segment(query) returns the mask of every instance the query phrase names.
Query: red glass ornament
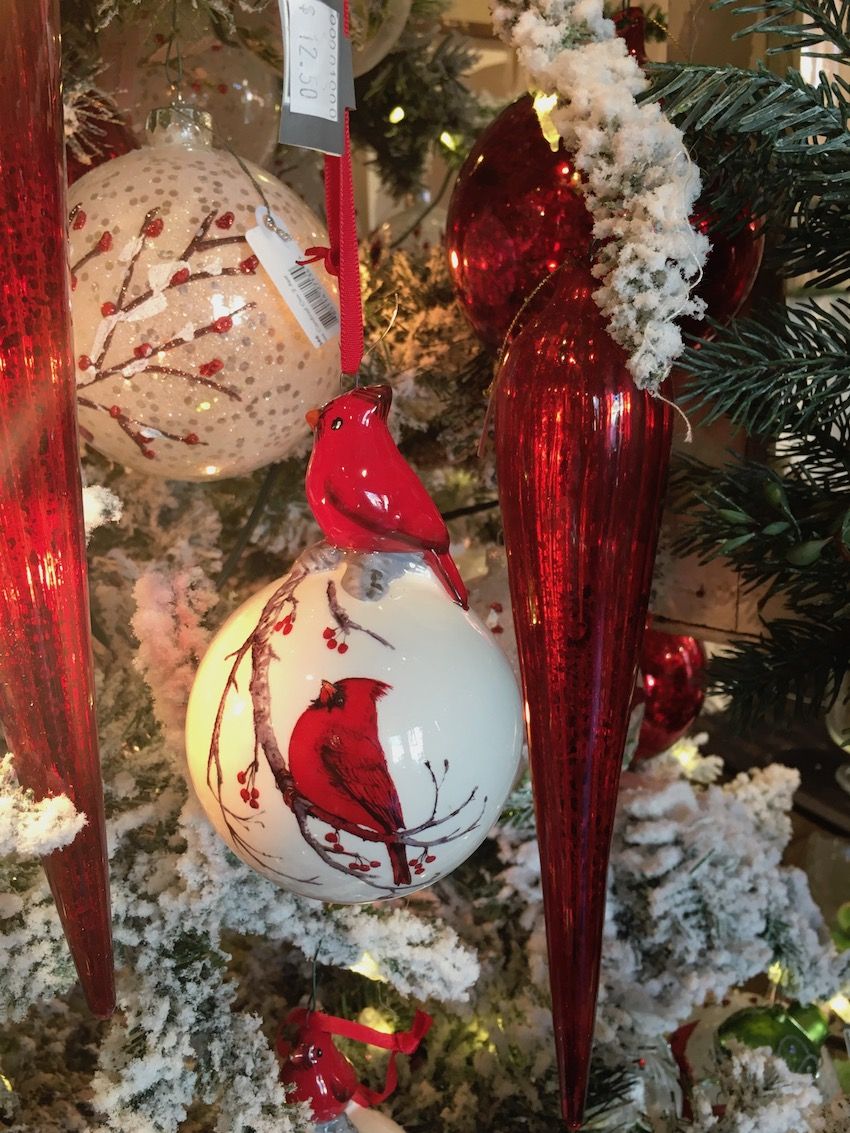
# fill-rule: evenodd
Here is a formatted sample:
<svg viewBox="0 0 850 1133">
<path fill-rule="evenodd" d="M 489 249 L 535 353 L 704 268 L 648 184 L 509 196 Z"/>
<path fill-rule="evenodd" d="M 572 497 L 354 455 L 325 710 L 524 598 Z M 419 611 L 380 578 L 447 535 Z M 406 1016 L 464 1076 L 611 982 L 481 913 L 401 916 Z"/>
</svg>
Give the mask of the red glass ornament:
<svg viewBox="0 0 850 1133">
<path fill-rule="evenodd" d="M 110 116 L 116 112 L 104 103 L 102 96 L 93 91 L 88 100 L 87 113 L 83 131 L 77 136 L 77 147 L 90 159 L 84 162 L 71 145 L 66 145 L 66 169 L 68 186 L 72 184 L 85 174 L 104 162 L 126 154 L 140 147 L 135 135 L 123 121 Z M 97 112 L 100 107 L 104 111 L 99 118 Z"/>
<path fill-rule="evenodd" d="M 497 461 L 510 582 L 526 708 L 540 849 L 555 1033 L 563 1114 L 570 1130 L 581 1126 L 594 1024 L 609 849 L 639 647 L 642 638 L 669 457 L 672 413 L 668 405 L 636 389 L 626 368 L 624 351 L 612 341 L 591 295 L 597 285 L 585 265 L 569 261 L 558 274 L 556 290 L 546 308 L 522 327 L 507 350 L 494 393 Z"/>
<path fill-rule="evenodd" d="M 537 284 L 560 265 L 568 254 L 583 255 L 590 251 L 593 220 L 586 207 L 580 177 L 562 143 L 554 154 L 541 132 L 530 96 L 525 96 L 504 110 L 481 135 L 460 170 L 448 209 L 446 241 L 450 271 L 459 300 L 478 337 L 493 350 L 499 349 L 512 321 Z"/>
<path fill-rule="evenodd" d="M 697 203 L 691 222 L 694 227 L 709 237 L 712 247 L 703 269 L 703 275 L 694 293 L 706 302 L 706 317 L 723 324 L 729 322 L 738 314 L 750 293 L 761 265 L 764 248 L 764 237 L 757 221 L 751 219 L 735 233 L 712 232 L 713 215 L 703 200 L 710 199 L 711 193 L 708 189 Z M 713 337 L 715 332 L 707 321 L 684 317 L 679 323 L 684 335 L 691 335 L 706 339 Z"/>
<path fill-rule="evenodd" d="M 643 8 L 632 6 L 618 10 L 611 17 L 618 36 L 624 40 L 629 54 L 633 56 L 638 64 L 642 66 L 646 61 L 645 38 L 645 14 Z"/>
<path fill-rule="evenodd" d="M 449 551 L 449 536 L 446 524 L 421 481 L 398 450 L 386 424 L 392 400 L 392 388 L 387 385 L 356 388 L 331 400 L 321 408 L 308 411 L 307 421 L 315 431 L 315 443 L 307 469 L 305 486 L 307 499 L 317 521 L 328 541 L 341 548 L 359 551 L 421 552 L 453 598 L 467 609 L 468 594 Z"/>
<path fill-rule="evenodd" d="M 704 699 L 702 680 L 706 662 L 705 652 L 701 644 L 692 636 L 671 634 L 657 631 L 647 625 L 641 649 L 639 665 L 643 680 L 644 714 L 635 759 L 652 757 L 667 749 L 688 730 L 698 715 Z"/>
<path fill-rule="evenodd" d="M 39 798 L 64 791 L 89 822 L 68 847 L 45 857 L 44 866 L 88 1003 L 95 1014 L 106 1017 L 115 1005 L 103 802 L 93 701 L 93 687 L 67 267 L 63 121 L 60 87 L 58 4 L 53 0 L 14 0 L 4 8 L 5 30 L 0 42 L 0 149 L 3 161 L 0 218 L 0 309 L 4 313 L 0 336 L 0 612 L 0 714 L 20 782 Z"/>
<path fill-rule="evenodd" d="M 358 1077 L 353 1065 L 336 1047 L 332 1035 L 321 1023 L 322 1016 L 315 1013 L 306 1013 L 306 1017 L 299 1027 L 295 1043 L 291 1045 L 279 1034 L 276 1044 L 280 1065 L 280 1081 L 287 1086 L 287 1100 L 305 1102 L 311 1106 L 314 1120 L 319 1123 L 330 1121 L 344 1111 L 358 1087 Z"/>
</svg>

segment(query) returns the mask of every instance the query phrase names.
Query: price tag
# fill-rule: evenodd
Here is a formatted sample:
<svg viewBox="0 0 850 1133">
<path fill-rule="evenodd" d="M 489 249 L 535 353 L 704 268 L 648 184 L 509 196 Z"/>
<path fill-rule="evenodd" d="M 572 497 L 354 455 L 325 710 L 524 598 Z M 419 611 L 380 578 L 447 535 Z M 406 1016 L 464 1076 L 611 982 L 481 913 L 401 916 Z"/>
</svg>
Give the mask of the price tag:
<svg viewBox="0 0 850 1133">
<path fill-rule="evenodd" d="M 343 0 L 279 0 L 284 40 L 284 94 L 279 138 L 281 142 L 339 155 L 343 153 L 345 108 L 355 106 L 350 40 L 343 33 Z"/>
<path fill-rule="evenodd" d="M 287 230 L 282 220 L 275 214 L 270 214 L 265 205 L 256 208 L 257 227 L 247 230 L 245 236 L 252 250 L 298 321 L 302 329 L 314 347 L 320 347 L 339 332 L 340 322 L 337 308 L 311 267 L 297 263 L 305 255 Z"/>
</svg>

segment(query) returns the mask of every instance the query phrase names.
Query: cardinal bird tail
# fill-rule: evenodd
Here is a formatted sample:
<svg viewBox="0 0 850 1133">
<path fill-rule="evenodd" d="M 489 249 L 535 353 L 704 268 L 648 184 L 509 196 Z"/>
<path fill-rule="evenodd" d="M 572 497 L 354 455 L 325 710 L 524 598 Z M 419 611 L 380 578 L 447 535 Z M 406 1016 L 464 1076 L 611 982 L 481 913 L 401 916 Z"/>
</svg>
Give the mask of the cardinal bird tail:
<svg viewBox="0 0 850 1133">
<path fill-rule="evenodd" d="M 388 842 L 387 846 L 391 867 L 392 865 L 394 884 L 398 886 L 405 886 L 411 884 L 411 877 L 405 845 L 397 842 Z"/>
<path fill-rule="evenodd" d="M 468 610 L 468 592 L 455 563 L 448 551 L 439 554 L 433 551 L 426 551 L 425 556 L 426 561 L 438 576 L 452 599 L 462 606 L 464 610 Z"/>
</svg>

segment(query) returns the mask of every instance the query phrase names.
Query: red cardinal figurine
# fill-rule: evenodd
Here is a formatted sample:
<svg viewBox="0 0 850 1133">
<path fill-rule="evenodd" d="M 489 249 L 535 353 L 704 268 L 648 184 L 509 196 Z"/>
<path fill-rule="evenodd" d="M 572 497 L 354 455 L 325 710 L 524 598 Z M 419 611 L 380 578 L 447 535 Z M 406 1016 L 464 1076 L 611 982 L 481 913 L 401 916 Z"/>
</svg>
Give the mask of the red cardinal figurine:
<svg viewBox="0 0 850 1133">
<path fill-rule="evenodd" d="M 323 679 L 319 695 L 300 716 L 292 732 L 289 745 L 289 771 L 295 792 L 309 803 L 323 820 L 336 829 L 359 835 L 359 828 L 379 834 L 378 841 L 386 844 L 396 886 L 410 885 L 411 878 L 405 845 L 392 837 L 406 828 L 401 805 L 378 735 L 377 702 L 391 687 L 373 678 L 351 677 L 332 683 Z"/>
<path fill-rule="evenodd" d="M 402 457 L 386 425 L 393 392 L 388 385 L 355 388 L 306 415 L 317 436 L 306 474 L 306 496 L 318 523 L 328 540 L 341 548 L 360 551 L 422 552 L 454 600 L 467 610 L 468 594 L 449 551 L 449 536 L 444 520 L 418 477 Z"/>
<path fill-rule="evenodd" d="M 288 1043 L 279 1035 L 275 1045 L 281 1062 L 280 1081 L 291 1087 L 287 1092 L 288 1101 L 306 1101 L 312 1107 L 314 1120 L 320 1123 L 328 1122 L 343 1112 L 357 1089 L 358 1079 L 354 1066 L 337 1048 L 330 1033 L 322 1024 L 323 1015 L 304 1012 L 305 1018 L 299 1028 L 295 1045 Z"/>
</svg>

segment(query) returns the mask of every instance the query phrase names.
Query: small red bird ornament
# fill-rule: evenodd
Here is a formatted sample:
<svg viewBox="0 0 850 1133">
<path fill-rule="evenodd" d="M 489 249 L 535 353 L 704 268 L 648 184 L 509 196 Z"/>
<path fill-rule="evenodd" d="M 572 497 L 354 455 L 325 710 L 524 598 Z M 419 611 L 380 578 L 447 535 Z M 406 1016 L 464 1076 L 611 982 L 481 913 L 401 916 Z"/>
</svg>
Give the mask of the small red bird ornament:
<svg viewBox="0 0 850 1133">
<path fill-rule="evenodd" d="M 307 421 L 315 431 L 315 441 L 306 476 L 306 496 L 317 521 L 328 540 L 340 548 L 365 552 L 421 552 L 450 595 L 463 609 L 468 609 L 468 593 L 449 551 L 449 537 L 445 522 L 421 481 L 403 458 L 386 425 L 393 392 L 387 384 L 356 388 L 307 413 Z"/>
<path fill-rule="evenodd" d="M 411 878 L 406 847 L 398 835 L 406 828 L 401 805 L 378 734 L 377 703 L 391 688 L 379 679 L 351 676 L 333 683 L 323 679 L 319 694 L 302 713 L 294 726 L 289 743 L 289 773 L 295 793 L 308 803 L 313 814 L 338 832 L 344 831 L 367 841 L 385 844 L 392 869 L 394 886 L 410 886 Z"/>
</svg>

